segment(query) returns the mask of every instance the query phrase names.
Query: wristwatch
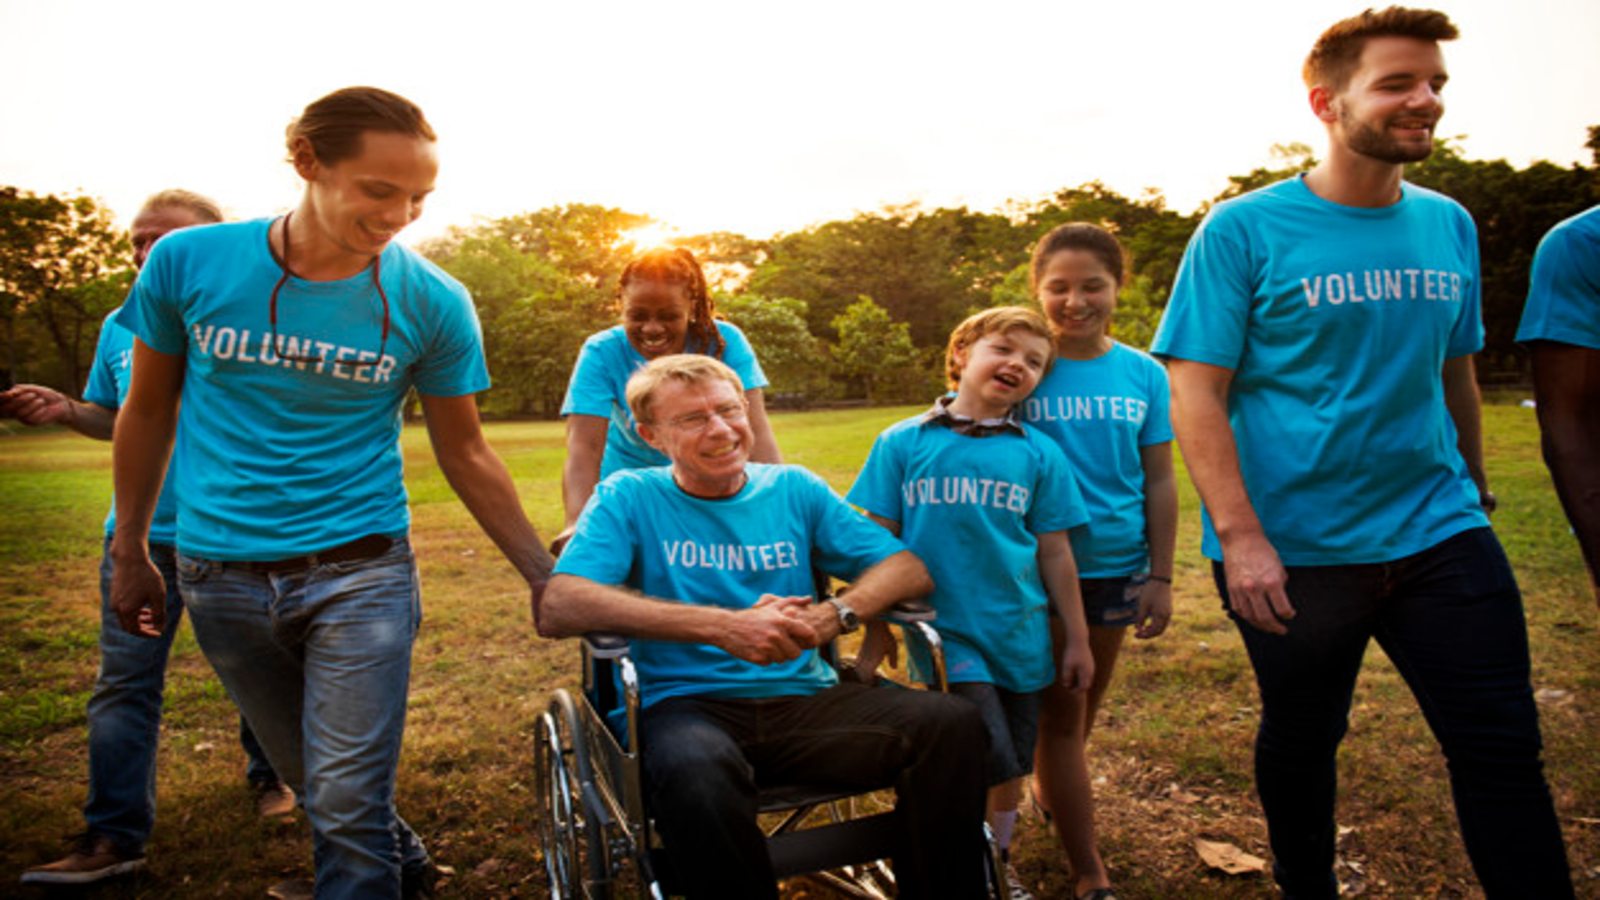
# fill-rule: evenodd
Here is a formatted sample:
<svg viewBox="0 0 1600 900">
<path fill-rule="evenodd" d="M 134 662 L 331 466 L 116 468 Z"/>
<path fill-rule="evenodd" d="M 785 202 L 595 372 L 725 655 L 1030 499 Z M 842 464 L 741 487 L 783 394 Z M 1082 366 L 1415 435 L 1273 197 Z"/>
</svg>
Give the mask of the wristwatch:
<svg viewBox="0 0 1600 900">
<path fill-rule="evenodd" d="M 829 597 L 826 601 L 834 607 L 838 618 L 841 634 L 852 633 L 860 627 L 861 623 L 859 616 L 852 608 L 836 597 Z"/>
</svg>

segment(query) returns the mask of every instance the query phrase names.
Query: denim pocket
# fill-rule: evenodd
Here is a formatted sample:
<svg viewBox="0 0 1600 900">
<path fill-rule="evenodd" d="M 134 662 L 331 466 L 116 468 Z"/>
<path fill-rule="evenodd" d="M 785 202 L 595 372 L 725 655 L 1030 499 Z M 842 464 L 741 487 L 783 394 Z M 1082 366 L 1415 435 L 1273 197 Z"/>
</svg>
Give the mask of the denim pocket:
<svg viewBox="0 0 1600 900">
<path fill-rule="evenodd" d="M 219 564 L 213 561 L 190 557 L 178 552 L 175 562 L 175 566 L 179 582 L 183 584 L 197 584 L 208 580 L 219 568 Z"/>
</svg>

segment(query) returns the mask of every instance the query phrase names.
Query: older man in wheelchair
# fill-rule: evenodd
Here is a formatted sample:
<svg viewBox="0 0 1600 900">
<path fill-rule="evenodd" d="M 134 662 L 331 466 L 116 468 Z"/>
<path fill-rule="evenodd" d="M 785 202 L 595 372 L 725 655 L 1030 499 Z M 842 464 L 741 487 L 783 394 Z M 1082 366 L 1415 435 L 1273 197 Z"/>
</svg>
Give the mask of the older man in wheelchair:
<svg viewBox="0 0 1600 900">
<path fill-rule="evenodd" d="M 681 891 L 690 897 L 777 898 L 775 870 L 758 819 L 758 792 L 774 784 L 793 784 L 862 791 L 892 787 L 896 794 L 894 839 L 890 854 L 900 897 L 976 897 L 986 892 L 983 833 L 986 733 L 974 706 L 954 696 L 844 682 L 817 651 L 840 633 L 932 588 L 925 567 L 897 539 L 850 508 L 818 477 L 796 466 L 748 464 L 751 437 L 742 385 L 731 369 L 706 356 L 657 358 L 631 379 L 626 394 L 642 437 L 670 457 L 671 467 L 620 472 L 598 486 L 565 549 L 536 614 L 541 634 L 560 637 L 603 631 L 629 637 L 641 697 L 638 727 L 645 797 Z M 817 602 L 812 567 L 852 582 L 846 596 Z"/>
</svg>

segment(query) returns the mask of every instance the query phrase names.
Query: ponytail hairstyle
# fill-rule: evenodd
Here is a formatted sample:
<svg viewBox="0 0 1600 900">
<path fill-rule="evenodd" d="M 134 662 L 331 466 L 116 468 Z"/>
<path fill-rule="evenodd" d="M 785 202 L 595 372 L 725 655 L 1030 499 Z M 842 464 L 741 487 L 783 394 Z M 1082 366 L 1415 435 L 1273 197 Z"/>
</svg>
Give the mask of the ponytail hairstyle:
<svg viewBox="0 0 1600 900">
<path fill-rule="evenodd" d="M 296 141 L 302 137 L 308 141 L 317 160 L 324 165 L 332 165 L 359 155 L 362 149 L 362 136 L 367 131 L 398 134 L 430 141 L 438 140 L 434 130 L 416 105 L 400 95 L 375 87 L 347 87 L 333 92 L 313 102 L 286 127 L 286 145 L 293 162 Z"/>
<path fill-rule="evenodd" d="M 654 281 L 683 286 L 690 301 L 685 351 L 702 353 L 719 359 L 723 356 L 725 344 L 715 323 L 715 309 L 702 268 L 692 252 L 684 248 L 663 248 L 650 249 L 633 259 L 624 270 L 619 281 L 618 300 L 620 306 L 622 294 L 630 284 L 642 281 Z"/>
</svg>

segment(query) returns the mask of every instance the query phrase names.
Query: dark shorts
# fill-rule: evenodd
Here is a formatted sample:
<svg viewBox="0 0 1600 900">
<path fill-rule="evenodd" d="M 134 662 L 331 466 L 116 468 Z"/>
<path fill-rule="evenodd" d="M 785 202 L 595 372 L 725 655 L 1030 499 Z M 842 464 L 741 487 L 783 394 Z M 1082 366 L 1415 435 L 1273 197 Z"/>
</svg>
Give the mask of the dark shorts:
<svg viewBox="0 0 1600 900">
<path fill-rule="evenodd" d="M 949 693 L 968 700 L 978 708 L 990 737 L 990 748 L 987 767 L 987 783 L 992 787 L 1032 773 L 1042 692 L 1015 693 L 986 682 L 958 682 L 949 684 Z"/>
<path fill-rule="evenodd" d="M 1135 625 L 1137 620 L 1139 592 L 1146 580 L 1146 575 L 1141 575 L 1109 578 L 1080 578 L 1079 582 L 1087 624 L 1091 626 L 1114 627 L 1125 627 Z"/>
</svg>

